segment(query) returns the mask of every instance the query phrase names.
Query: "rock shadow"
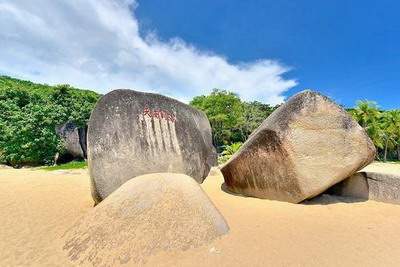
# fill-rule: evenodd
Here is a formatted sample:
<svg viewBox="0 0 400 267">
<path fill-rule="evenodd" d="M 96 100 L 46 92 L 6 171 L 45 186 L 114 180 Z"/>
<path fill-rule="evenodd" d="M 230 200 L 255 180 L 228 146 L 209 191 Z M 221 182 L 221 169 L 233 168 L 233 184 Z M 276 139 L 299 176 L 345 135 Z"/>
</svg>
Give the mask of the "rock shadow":
<svg viewBox="0 0 400 267">
<path fill-rule="evenodd" d="M 225 182 L 221 184 L 221 190 L 226 193 L 234 196 L 243 197 L 247 198 L 248 196 L 233 192 L 229 190 Z"/>
<path fill-rule="evenodd" d="M 327 194 L 322 194 L 313 198 L 302 201 L 303 202 L 298 203 L 298 205 L 326 205 L 342 203 L 359 203 L 368 201 L 369 200 L 364 198 L 348 197 L 335 195 Z M 253 197 L 233 192 L 229 190 L 225 183 L 221 183 L 221 190 L 226 193 L 234 196 L 248 198 L 253 198 Z M 293 204 L 295 203 L 290 203 Z"/>
<path fill-rule="evenodd" d="M 356 203 L 365 202 L 369 200 L 364 198 L 349 197 L 341 196 L 326 194 L 322 194 L 312 198 L 304 201 L 298 204 L 307 205 L 326 205 L 342 203 Z"/>
</svg>

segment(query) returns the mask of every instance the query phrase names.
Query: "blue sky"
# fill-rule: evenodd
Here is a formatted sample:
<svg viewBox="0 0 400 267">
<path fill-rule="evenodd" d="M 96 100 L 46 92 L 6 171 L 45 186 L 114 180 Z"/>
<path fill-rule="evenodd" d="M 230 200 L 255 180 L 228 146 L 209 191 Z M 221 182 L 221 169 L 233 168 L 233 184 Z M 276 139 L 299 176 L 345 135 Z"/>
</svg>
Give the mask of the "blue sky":
<svg viewBox="0 0 400 267">
<path fill-rule="evenodd" d="M 165 94 L 187 102 L 195 95 L 206 94 L 216 87 L 234 91 L 246 100 L 254 100 L 274 104 L 279 103 L 296 92 L 309 88 L 317 90 L 333 98 L 341 104 L 350 107 L 359 99 L 375 100 L 383 108 L 399 108 L 400 60 L 400 1 L 310 1 L 278 1 L 260 0 L 242 1 L 148 0 L 144 1 L 126 0 L 35 0 L 0 0 L 0 73 L 34 81 L 52 84 L 67 83 L 80 87 L 93 89 L 102 93 L 118 88 L 128 88 Z"/>
<path fill-rule="evenodd" d="M 377 101 L 379 105 L 385 108 L 400 108 L 400 1 L 347 1 L 343 0 L 327 1 L 314 0 L 292 1 L 281 0 L 277 1 L 267 0 L 235 1 L 223 0 L 219 1 L 177 0 L 141 1 L 136 13 L 142 25 L 142 32 L 155 30 L 160 38 L 165 39 L 177 36 L 203 49 L 227 56 L 231 62 L 250 61 L 260 58 L 271 58 L 276 59 L 293 68 L 286 76 L 297 79 L 298 85 L 283 94 L 287 96 L 305 88 L 314 88 L 332 97 L 346 106 L 352 106 L 357 99 L 369 99 Z"/>
</svg>

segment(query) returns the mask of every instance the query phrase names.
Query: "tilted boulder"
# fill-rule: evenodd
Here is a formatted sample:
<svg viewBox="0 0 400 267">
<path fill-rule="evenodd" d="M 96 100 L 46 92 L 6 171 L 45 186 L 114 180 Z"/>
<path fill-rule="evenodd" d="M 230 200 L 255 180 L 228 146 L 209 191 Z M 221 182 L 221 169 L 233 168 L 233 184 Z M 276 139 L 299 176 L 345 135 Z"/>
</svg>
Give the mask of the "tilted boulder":
<svg viewBox="0 0 400 267">
<path fill-rule="evenodd" d="M 373 161 L 375 154 L 375 147 L 363 129 L 350 116 L 347 112 L 326 97 L 311 91 L 304 91 L 292 97 L 268 117 L 250 136 L 237 153 L 221 168 L 227 189 L 244 195 L 296 203 L 319 194 L 331 186 L 348 177 Z"/>
<path fill-rule="evenodd" d="M 63 140 L 66 152 L 70 154 L 74 158 L 86 158 L 86 146 L 87 148 L 86 139 L 86 129 L 78 127 L 78 126 L 71 122 L 67 122 L 67 123 L 60 125 L 56 127 L 56 132 L 60 137 Z"/>
<path fill-rule="evenodd" d="M 381 202 L 393 203 L 400 204 L 400 175 L 391 174 L 375 172 L 359 172 L 328 189 L 327 193 L 335 195 L 358 198 L 375 200 Z"/>
<path fill-rule="evenodd" d="M 92 184 L 92 194 L 95 201 L 99 202 L 115 190 L 128 179 L 144 174 L 160 172 L 170 172 L 186 174 L 194 178 L 200 184 L 208 174 L 211 167 L 216 164 L 216 152 L 212 144 L 211 127 L 205 114 L 185 104 L 171 98 L 156 94 L 139 92 L 131 90 L 116 90 L 107 94 L 100 99 L 91 115 L 88 128 L 88 163 Z"/>
<path fill-rule="evenodd" d="M 71 260 L 77 264 L 103 266 L 114 266 L 129 262 L 138 264 L 144 262 L 148 256 L 153 255 L 161 251 L 174 250 L 184 250 L 206 244 L 216 238 L 228 232 L 229 228 L 222 216 L 195 180 L 183 174 L 160 173 L 145 175 L 129 180 L 88 213 L 66 233 L 64 249 Z"/>
</svg>

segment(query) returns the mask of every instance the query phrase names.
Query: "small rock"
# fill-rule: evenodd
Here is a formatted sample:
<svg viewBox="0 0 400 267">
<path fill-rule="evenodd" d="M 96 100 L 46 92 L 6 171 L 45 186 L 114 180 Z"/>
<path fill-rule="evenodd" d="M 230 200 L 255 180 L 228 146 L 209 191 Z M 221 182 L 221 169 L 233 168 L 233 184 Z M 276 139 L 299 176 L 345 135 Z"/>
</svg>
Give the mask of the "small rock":
<svg viewBox="0 0 400 267">
<path fill-rule="evenodd" d="M 390 174 L 375 172 L 358 172 L 345 180 L 335 185 L 326 192 L 335 195 L 351 197 L 365 199 L 369 199 L 382 202 L 393 203 L 400 204 L 400 175 Z"/>
</svg>

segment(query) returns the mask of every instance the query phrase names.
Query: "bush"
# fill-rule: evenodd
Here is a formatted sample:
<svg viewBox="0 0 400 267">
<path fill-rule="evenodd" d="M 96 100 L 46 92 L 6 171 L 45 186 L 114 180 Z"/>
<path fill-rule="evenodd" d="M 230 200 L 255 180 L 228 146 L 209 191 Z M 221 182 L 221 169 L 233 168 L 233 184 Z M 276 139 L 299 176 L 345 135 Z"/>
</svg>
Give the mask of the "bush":
<svg viewBox="0 0 400 267">
<path fill-rule="evenodd" d="M 220 156 L 218 158 L 218 163 L 221 164 L 222 164 L 228 161 L 233 155 L 234 154 L 239 150 L 242 145 L 241 141 L 236 143 L 232 143 L 234 144 L 224 146 L 224 149 Z"/>
</svg>

